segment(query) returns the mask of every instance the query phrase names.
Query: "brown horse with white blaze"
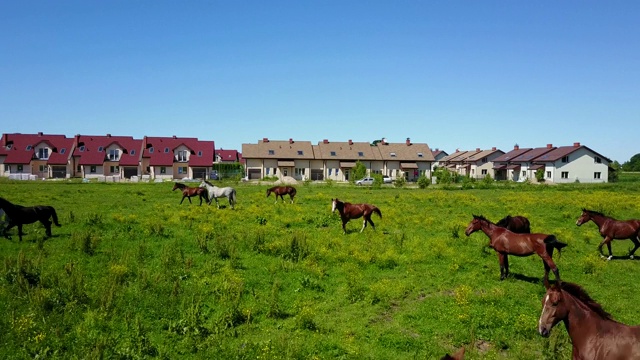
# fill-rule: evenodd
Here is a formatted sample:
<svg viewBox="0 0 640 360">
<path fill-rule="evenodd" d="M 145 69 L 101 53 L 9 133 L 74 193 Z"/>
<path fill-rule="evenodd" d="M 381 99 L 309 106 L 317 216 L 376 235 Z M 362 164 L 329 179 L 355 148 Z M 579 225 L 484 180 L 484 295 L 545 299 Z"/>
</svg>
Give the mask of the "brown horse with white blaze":
<svg viewBox="0 0 640 360">
<path fill-rule="evenodd" d="M 583 208 L 581 216 L 576 220 L 576 225 L 579 226 L 589 221 L 593 221 L 598 226 L 599 232 L 603 239 L 599 245 L 598 249 L 602 257 L 605 257 L 602 251 L 602 247 L 606 244 L 609 253 L 608 260 L 612 260 L 611 240 L 624 240 L 629 239 L 634 243 L 634 247 L 630 252 L 630 258 L 633 259 L 635 251 L 640 247 L 640 220 L 635 219 L 627 220 L 619 220 L 606 216 L 600 212 L 584 209 Z"/>
<path fill-rule="evenodd" d="M 572 358 L 584 360 L 633 359 L 640 359 L 640 326 L 631 326 L 617 322 L 595 301 L 577 284 L 563 282 L 552 286 L 545 282 L 547 290 L 542 300 L 542 311 L 539 320 L 538 331 L 541 336 L 548 337 L 553 327 L 562 320 L 572 341 Z"/>
<path fill-rule="evenodd" d="M 186 197 L 191 205 L 191 197 L 198 196 L 200 200 L 200 205 L 202 205 L 203 199 L 208 202 L 208 197 L 207 190 L 203 188 L 199 187 L 190 187 L 184 184 L 175 182 L 172 191 L 174 191 L 177 189 L 181 190 L 182 194 L 182 198 L 180 202 L 181 205 Z"/>
<path fill-rule="evenodd" d="M 360 232 L 363 232 L 367 225 L 367 221 L 372 227 L 375 231 L 375 225 L 371 219 L 371 215 L 374 213 L 378 214 L 381 219 L 383 217 L 379 208 L 370 204 L 352 204 L 347 202 L 343 202 L 336 198 L 337 199 L 332 199 L 332 212 L 339 211 L 341 218 L 343 231 L 346 235 L 346 225 L 349 220 L 363 217 L 363 226 Z"/>
<path fill-rule="evenodd" d="M 554 235 L 537 233 L 531 234 L 519 234 L 498 226 L 482 216 L 477 215 L 473 215 L 473 219 L 465 230 L 465 234 L 469 236 L 476 231 L 481 230 L 489 237 L 490 241 L 489 245 L 497 252 L 500 264 L 501 280 L 505 279 L 509 273 L 508 255 L 524 257 L 536 254 L 542 259 L 545 271 L 544 276 L 544 281 L 548 281 L 548 276 L 549 270 L 553 271 L 557 281 L 560 281 L 559 271 L 552 259 L 554 248 L 559 250 L 568 245 L 557 240 Z"/>
<path fill-rule="evenodd" d="M 278 196 L 284 203 L 284 199 L 283 196 L 285 195 L 289 195 L 291 203 L 293 204 L 295 195 L 296 195 L 297 191 L 294 187 L 290 186 L 275 186 L 266 190 L 266 197 L 269 197 L 271 193 L 275 193 L 276 204 L 278 200 Z"/>
</svg>

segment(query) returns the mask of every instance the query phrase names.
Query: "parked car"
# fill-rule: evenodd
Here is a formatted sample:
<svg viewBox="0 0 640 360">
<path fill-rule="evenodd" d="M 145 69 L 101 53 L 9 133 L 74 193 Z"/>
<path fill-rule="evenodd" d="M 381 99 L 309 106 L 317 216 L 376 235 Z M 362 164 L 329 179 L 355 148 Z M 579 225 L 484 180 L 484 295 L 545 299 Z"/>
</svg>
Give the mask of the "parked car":
<svg viewBox="0 0 640 360">
<path fill-rule="evenodd" d="M 384 175 L 386 176 L 383 176 L 383 183 L 388 184 L 388 183 L 392 183 L 392 179 L 388 176 Z"/>
<path fill-rule="evenodd" d="M 359 186 L 364 185 L 372 185 L 374 181 L 374 179 L 370 177 L 366 177 L 362 179 L 356 181 L 355 184 Z"/>
</svg>

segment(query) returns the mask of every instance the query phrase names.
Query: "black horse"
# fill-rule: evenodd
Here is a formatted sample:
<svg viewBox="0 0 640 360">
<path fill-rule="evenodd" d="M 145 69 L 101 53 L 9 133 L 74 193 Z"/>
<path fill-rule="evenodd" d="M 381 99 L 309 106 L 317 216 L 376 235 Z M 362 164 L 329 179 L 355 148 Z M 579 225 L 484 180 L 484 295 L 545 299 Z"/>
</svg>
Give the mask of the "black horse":
<svg viewBox="0 0 640 360">
<path fill-rule="evenodd" d="M 55 225 L 60 227 L 55 209 L 51 206 L 40 205 L 31 207 L 26 207 L 14 204 L 5 199 L 0 197 L 0 209 L 4 210 L 5 214 L 8 219 L 8 224 L 3 231 L 4 238 L 11 239 L 8 235 L 8 230 L 17 225 L 18 226 L 19 238 L 21 242 L 23 233 L 22 228 L 23 224 L 30 224 L 39 221 L 46 227 L 46 234 L 48 237 L 52 237 L 51 228 L 52 222 L 48 219 L 52 218 Z"/>
</svg>

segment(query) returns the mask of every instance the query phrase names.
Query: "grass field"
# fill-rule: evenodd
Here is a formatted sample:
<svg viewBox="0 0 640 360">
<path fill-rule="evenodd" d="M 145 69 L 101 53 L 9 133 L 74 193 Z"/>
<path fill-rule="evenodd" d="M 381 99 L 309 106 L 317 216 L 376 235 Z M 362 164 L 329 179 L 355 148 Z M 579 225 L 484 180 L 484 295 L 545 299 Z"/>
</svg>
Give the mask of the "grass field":
<svg viewBox="0 0 640 360">
<path fill-rule="evenodd" d="M 640 218 L 640 175 L 621 174 L 619 183 L 595 185 L 579 184 L 553 186 L 504 183 L 476 188 L 372 189 L 334 184 L 300 184 L 295 204 L 275 203 L 273 197 L 265 198 L 266 184 L 228 184 L 237 187 L 238 204 L 235 210 L 180 202 L 181 194 L 171 191 L 172 183 L 108 183 L 0 181 L 0 196 L 20 205 L 47 204 L 56 208 L 62 227 L 53 227 L 53 237 L 45 239 L 42 225 L 26 225 L 24 242 L 18 242 L 17 229 L 11 230 L 12 240 L 0 239 L 0 347 L 4 358 L 94 358 L 347 359 L 433 359 L 464 345 L 469 359 L 570 359 L 571 344 L 563 325 L 556 326 L 547 340 L 536 333 L 541 308 L 543 267 L 539 257 L 510 258 L 511 277 L 501 282 L 497 257 L 480 231 L 466 238 L 463 231 L 475 213 L 496 221 L 508 214 L 528 216 L 533 231 L 554 234 L 569 246 L 554 256 L 563 280 L 579 283 L 620 322 L 638 325 L 637 305 L 640 301 L 640 262 L 624 258 L 632 242 L 614 241 L 613 254 L 622 256 L 608 262 L 600 259 L 596 248 L 601 239 L 594 224 L 574 225 L 583 207 L 599 210 L 617 218 Z M 366 202 L 380 207 L 383 218 L 373 217 L 378 229 L 360 232 L 361 220 L 351 221 L 344 236 L 338 215 L 330 213 L 332 197 L 355 203 Z"/>
</svg>

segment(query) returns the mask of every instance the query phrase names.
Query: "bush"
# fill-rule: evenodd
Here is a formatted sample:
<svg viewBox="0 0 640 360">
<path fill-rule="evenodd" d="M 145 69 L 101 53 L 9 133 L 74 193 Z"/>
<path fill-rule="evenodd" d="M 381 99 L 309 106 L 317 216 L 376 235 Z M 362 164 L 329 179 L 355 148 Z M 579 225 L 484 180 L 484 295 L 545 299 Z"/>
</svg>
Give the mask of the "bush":
<svg viewBox="0 0 640 360">
<path fill-rule="evenodd" d="M 544 169 L 538 169 L 535 174 L 536 180 L 540 183 L 544 182 L 545 181 L 544 174 Z"/>
<path fill-rule="evenodd" d="M 427 188 L 430 184 L 431 180 L 425 176 L 423 175 L 422 175 L 418 178 L 417 183 L 420 189 L 424 189 Z"/>
<path fill-rule="evenodd" d="M 402 188 L 406 184 L 406 180 L 405 180 L 404 176 L 399 176 L 398 178 L 397 176 L 394 182 L 394 186 L 398 188 Z"/>
</svg>

